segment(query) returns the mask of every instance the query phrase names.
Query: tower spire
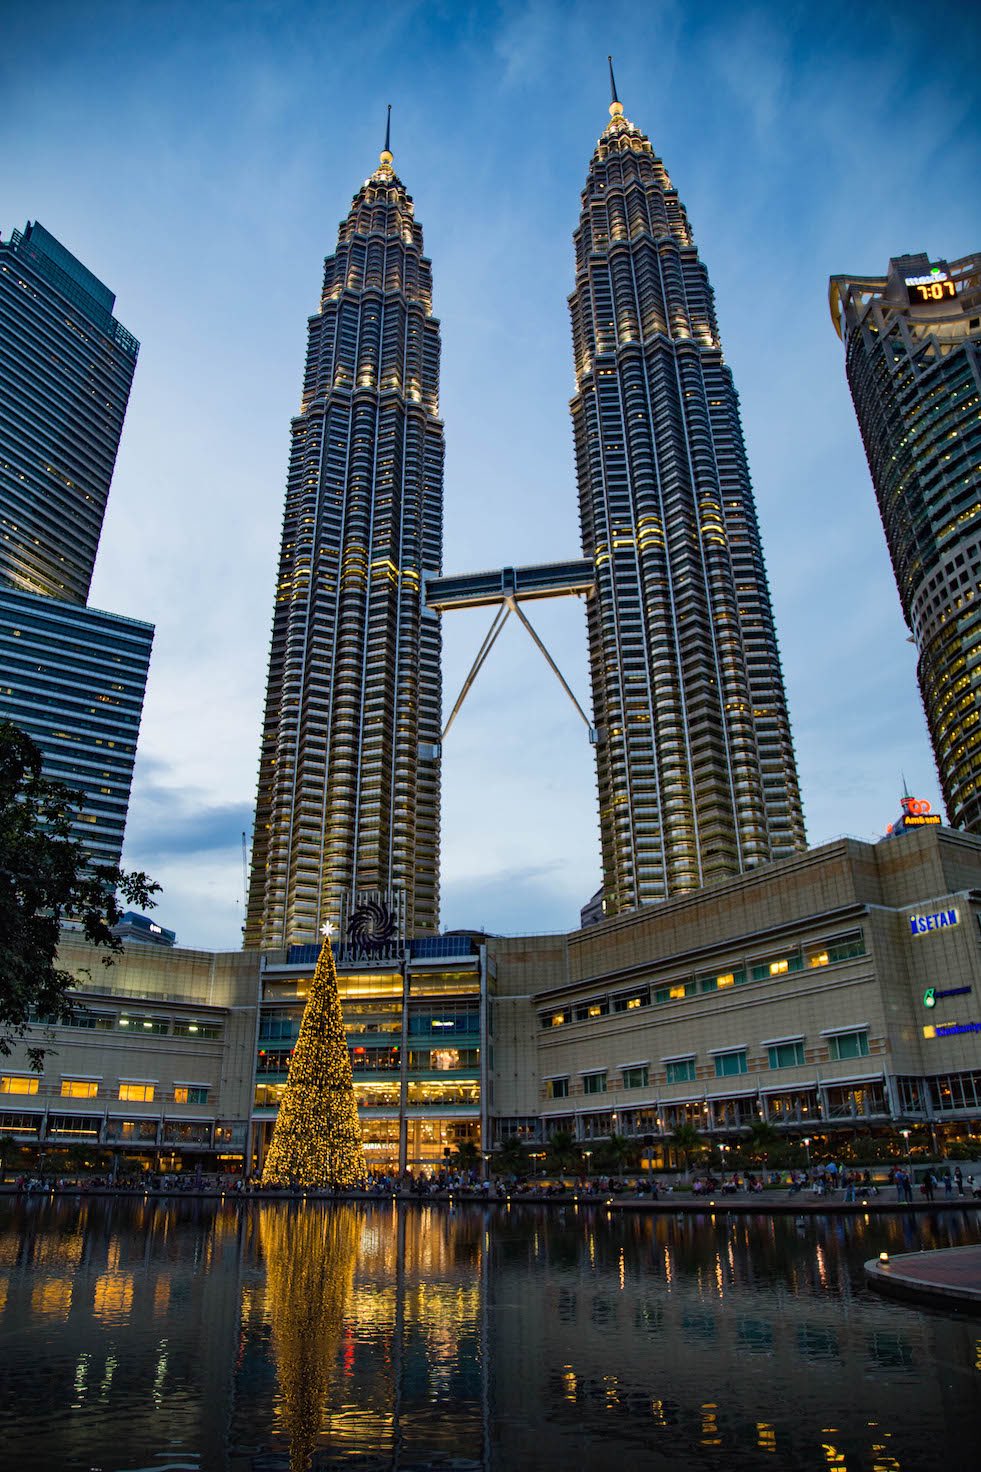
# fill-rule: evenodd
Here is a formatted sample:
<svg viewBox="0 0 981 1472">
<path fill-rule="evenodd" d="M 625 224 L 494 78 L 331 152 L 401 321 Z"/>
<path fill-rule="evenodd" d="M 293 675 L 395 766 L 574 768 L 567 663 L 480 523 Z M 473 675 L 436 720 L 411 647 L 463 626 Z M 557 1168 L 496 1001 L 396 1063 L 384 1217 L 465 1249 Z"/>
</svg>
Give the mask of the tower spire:
<svg viewBox="0 0 981 1472">
<path fill-rule="evenodd" d="M 393 161 L 393 156 L 390 147 L 391 104 L 387 104 L 387 116 L 384 148 L 380 155 L 380 165 L 391 165 Z"/>
<path fill-rule="evenodd" d="M 608 55 L 611 96 L 611 102 L 609 110 L 611 117 L 618 117 L 623 115 L 623 108 L 618 97 L 614 75 L 612 55 Z"/>
</svg>

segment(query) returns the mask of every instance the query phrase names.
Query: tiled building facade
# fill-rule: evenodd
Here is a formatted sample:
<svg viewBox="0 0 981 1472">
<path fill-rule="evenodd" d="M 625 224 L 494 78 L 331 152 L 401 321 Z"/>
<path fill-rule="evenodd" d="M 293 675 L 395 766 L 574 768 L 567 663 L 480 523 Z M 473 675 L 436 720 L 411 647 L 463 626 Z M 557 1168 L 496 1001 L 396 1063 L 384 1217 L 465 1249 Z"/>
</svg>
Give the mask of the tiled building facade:
<svg viewBox="0 0 981 1472">
<path fill-rule="evenodd" d="M 369 965 L 340 952 L 338 975 L 369 1161 L 373 1170 L 434 1170 L 464 1141 L 488 1151 L 510 1134 L 534 1141 L 567 1130 L 587 1149 L 615 1132 L 633 1138 L 667 1164 L 668 1136 L 688 1122 L 715 1144 L 735 1145 L 758 1120 L 831 1149 L 859 1133 L 894 1141 L 902 1129 L 925 1131 L 938 1153 L 954 1141 L 981 1143 L 981 839 L 942 828 L 925 828 L 871 845 L 844 839 L 664 904 L 567 935 L 509 938 L 447 936 L 412 942 L 396 960 Z M 217 954 L 136 945 L 111 969 L 70 938 L 61 957 L 79 979 L 79 1025 L 55 1030 L 40 1080 L 17 1053 L 0 1070 L 0 1134 L 38 1151 L 80 1142 L 146 1167 L 248 1170 L 261 1164 L 314 965 L 306 951 Z"/>
</svg>

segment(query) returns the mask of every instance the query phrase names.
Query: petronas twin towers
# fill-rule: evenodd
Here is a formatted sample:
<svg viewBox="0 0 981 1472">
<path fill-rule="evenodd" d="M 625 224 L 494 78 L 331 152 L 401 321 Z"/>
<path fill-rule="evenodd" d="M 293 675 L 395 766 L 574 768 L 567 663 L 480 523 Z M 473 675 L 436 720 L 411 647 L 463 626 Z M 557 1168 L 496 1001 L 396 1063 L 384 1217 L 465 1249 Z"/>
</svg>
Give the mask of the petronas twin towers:
<svg viewBox="0 0 981 1472">
<path fill-rule="evenodd" d="M 647 137 L 625 118 L 614 87 L 609 121 L 591 161 L 576 234 L 576 286 L 570 298 L 576 385 L 572 405 L 583 551 L 594 576 L 587 614 L 599 796 L 604 910 L 609 916 L 682 893 L 804 848 L 804 829 L 786 701 L 735 390 L 721 351 L 710 285 L 677 193 Z M 422 232 L 386 140 L 378 168 L 357 193 L 325 270 L 319 312 L 310 319 L 302 404 L 294 422 L 261 752 L 246 945 L 267 948 L 314 941 L 325 918 L 334 919 L 365 891 L 384 897 L 411 936 L 437 931 L 441 707 L 440 615 L 425 602 L 426 579 L 441 573 L 443 441 L 438 395 L 440 341 Z"/>
</svg>

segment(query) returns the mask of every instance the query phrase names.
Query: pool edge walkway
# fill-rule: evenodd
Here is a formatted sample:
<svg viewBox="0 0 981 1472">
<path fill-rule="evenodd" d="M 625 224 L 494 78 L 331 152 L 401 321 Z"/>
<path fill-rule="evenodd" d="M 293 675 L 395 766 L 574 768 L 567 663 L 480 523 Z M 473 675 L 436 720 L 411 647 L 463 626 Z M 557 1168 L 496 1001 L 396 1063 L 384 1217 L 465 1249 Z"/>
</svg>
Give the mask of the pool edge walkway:
<svg viewBox="0 0 981 1472">
<path fill-rule="evenodd" d="M 981 1243 L 975 1245 L 910 1253 L 868 1260 L 864 1266 L 866 1280 L 871 1287 L 882 1294 L 907 1299 L 939 1308 L 958 1309 L 981 1315 Z"/>
</svg>

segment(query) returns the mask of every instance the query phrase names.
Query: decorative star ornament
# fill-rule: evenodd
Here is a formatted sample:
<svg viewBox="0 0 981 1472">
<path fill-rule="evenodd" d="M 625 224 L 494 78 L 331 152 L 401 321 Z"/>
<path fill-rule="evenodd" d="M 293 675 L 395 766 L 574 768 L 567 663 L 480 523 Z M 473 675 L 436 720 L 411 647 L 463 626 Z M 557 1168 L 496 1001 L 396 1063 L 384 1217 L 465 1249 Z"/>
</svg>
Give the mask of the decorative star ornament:
<svg viewBox="0 0 981 1472">
<path fill-rule="evenodd" d="M 329 938 L 331 936 L 335 933 L 335 928 L 333 924 L 328 921 L 321 927 L 321 932 L 324 936 Z"/>
</svg>

